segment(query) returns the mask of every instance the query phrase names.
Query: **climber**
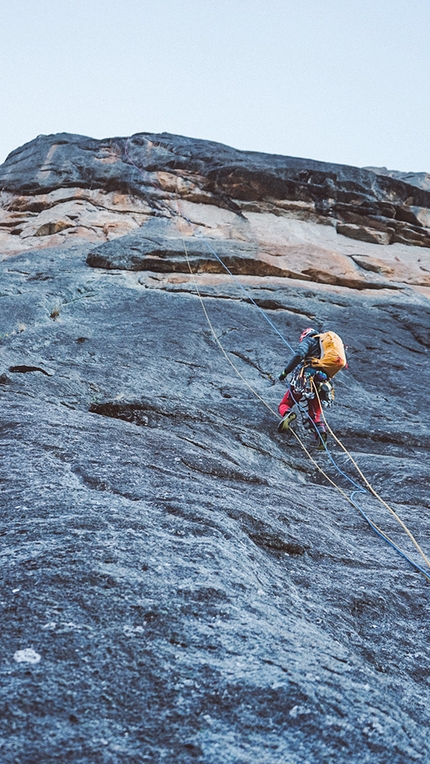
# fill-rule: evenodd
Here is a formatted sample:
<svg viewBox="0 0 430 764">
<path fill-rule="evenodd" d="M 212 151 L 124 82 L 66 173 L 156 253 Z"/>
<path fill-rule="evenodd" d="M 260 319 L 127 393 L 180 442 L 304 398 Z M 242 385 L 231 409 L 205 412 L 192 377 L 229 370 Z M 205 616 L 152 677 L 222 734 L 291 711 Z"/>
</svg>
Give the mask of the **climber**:
<svg viewBox="0 0 430 764">
<path fill-rule="evenodd" d="M 294 355 L 288 364 L 278 377 L 280 381 L 284 380 L 290 372 L 294 372 L 289 387 L 278 408 L 280 414 L 282 418 L 278 426 L 278 431 L 283 432 L 289 429 L 290 424 L 298 417 L 293 410 L 296 403 L 306 398 L 309 420 L 309 426 L 314 432 L 318 441 L 318 449 L 323 450 L 327 439 L 327 433 L 322 414 L 321 402 L 330 405 L 333 395 L 333 388 L 329 378 L 346 364 L 342 340 L 332 332 L 320 334 L 314 329 L 309 327 L 302 332 L 299 344 Z M 337 343 L 335 361 L 336 368 L 324 365 L 326 354 L 321 339 L 326 337 L 331 341 L 339 341 L 341 348 Z M 320 357 L 324 354 L 324 360 Z"/>
</svg>

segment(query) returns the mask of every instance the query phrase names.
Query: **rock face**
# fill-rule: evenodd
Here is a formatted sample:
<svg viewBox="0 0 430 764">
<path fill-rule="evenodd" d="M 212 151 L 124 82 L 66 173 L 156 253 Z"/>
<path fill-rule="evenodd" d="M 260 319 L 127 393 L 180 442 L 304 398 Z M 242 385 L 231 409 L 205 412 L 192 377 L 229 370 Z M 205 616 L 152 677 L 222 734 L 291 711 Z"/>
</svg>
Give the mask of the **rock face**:
<svg viewBox="0 0 430 764">
<path fill-rule="evenodd" d="M 365 169 L 372 171 L 379 175 L 387 176 L 407 183 L 418 187 L 428 191 L 430 190 L 430 173 L 422 172 L 418 173 L 397 171 L 395 170 L 389 170 L 385 167 L 366 167 Z"/>
<path fill-rule="evenodd" d="M 42 136 L 11 153 L 0 169 L 0 187 L 2 191 L 2 215 L 0 221 L 3 251 L 17 252 L 30 246 L 55 245 L 72 238 L 85 238 L 91 241 L 105 241 L 132 231 L 155 209 L 164 215 L 171 205 L 165 200 L 183 200 L 190 203 L 207 204 L 243 214 L 267 211 L 271 216 L 292 217 L 332 226 L 343 237 L 382 245 L 396 243 L 428 247 L 430 243 L 430 192 L 392 177 L 377 175 L 370 170 L 303 159 L 239 151 L 220 144 L 165 134 L 141 133 L 127 139 L 117 138 L 98 141 L 81 136 L 64 133 L 50 136 Z"/>
<path fill-rule="evenodd" d="M 348 346 L 349 369 L 336 376 L 336 402 L 327 419 L 369 481 L 404 521 L 429 556 L 429 420 L 423 397 L 430 344 L 429 269 L 425 226 L 418 246 L 398 241 L 388 245 L 343 236 L 340 224 L 387 233 L 388 220 L 400 222 L 400 217 L 384 218 L 384 228 L 341 220 L 341 199 L 373 199 L 380 212 L 390 202 L 396 209 L 425 208 L 427 193 L 390 179 L 371 180 L 372 172 L 241 152 L 190 139 L 146 135 L 103 143 L 75 136 L 42 137 L 13 153 L 1 169 L 5 220 L 22 211 L 22 232 L 5 235 L 1 267 L 0 408 L 2 547 L 2 685 L 0 759 L 4 764 L 61 761 L 118 764 L 132 762 L 304 764 L 429 762 L 429 586 L 426 578 L 374 533 L 348 497 L 364 483 L 334 438 L 329 438 L 330 455 L 318 452 L 300 417 L 295 430 L 314 460 L 309 459 L 294 437 L 277 434 L 276 407 L 286 388 L 269 382 L 291 355 L 280 334 L 294 346 L 304 326 L 338 330 Z M 427 563 L 387 509 L 367 491 L 353 497 L 363 511 L 423 570 Z M 35 228 L 64 220 L 77 224 L 54 232 L 23 235 L 31 217 Z M 116 232 L 77 225 L 91 212 L 94 221 L 119 219 Z M 314 188 L 331 188 L 336 202 L 328 212 Z M 310 183 L 298 177 L 306 163 Z M 228 274 L 218 257 L 241 281 Z M 279 334 L 265 321 L 261 307 Z"/>
</svg>

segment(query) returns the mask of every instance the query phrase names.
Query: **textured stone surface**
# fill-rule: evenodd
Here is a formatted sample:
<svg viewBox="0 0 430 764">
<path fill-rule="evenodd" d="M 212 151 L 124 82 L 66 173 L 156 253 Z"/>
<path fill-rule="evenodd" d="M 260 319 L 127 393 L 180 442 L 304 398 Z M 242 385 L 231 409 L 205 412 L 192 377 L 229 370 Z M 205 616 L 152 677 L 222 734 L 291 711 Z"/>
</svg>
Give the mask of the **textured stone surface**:
<svg viewBox="0 0 430 764">
<path fill-rule="evenodd" d="M 341 244 L 334 228 L 296 220 L 280 219 L 264 213 L 250 213 L 245 223 L 231 212 L 224 216 L 225 225 L 217 228 L 213 214 L 205 215 L 211 208 L 181 204 L 180 211 L 186 220 L 179 218 L 151 218 L 133 233 L 91 249 L 87 259 L 89 265 L 108 269 L 145 270 L 156 272 L 176 271 L 188 274 L 189 268 L 184 252 L 184 242 L 194 272 L 222 273 L 226 271 L 213 254 L 215 250 L 228 267 L 239 275 L 280 276 L 319 283 L 345 286 L 356 289 L 399 289 L 405 284 L 430 288 L 430 250 L 399 245 L 384 247 L 369 243 L 351 244 L 345 238 Z M 211 221 L 208 235 L 206 219 L 210 217 Z M 188 222 L 190 215 L 193 222 Z"/>
<path fill-rule="evenodd" d="M 153 166 L 147 158 L 145 199 L 141 172 L 146 136 L 123 144 L 126 162 L 102 142 L 55 137 L 49 151 L 44 137 L 14 154 L 3 169 L 4 195 L 34 221 L 31 236 L 11 235 L 29 250 L 12 256 L 7 237 L 0 266 L 0 397 L 1 623 L 0 761 L 5 764 L 68 761 L 78 764 L 161 762 L 219 764 L 424 763 L 429 761 L 429 584 L 423 576 L 372 531 L 361 514 L 318 470 L 316 464 L 348 495 L 362 481 L 344 452 L 329 438 L 331 456 L 318 452 L 300 417 L 295 428 L 317 463 L 310 461 L 294 438 L 277 434 L 277 417 L 253 394 L 219 350 L 196 293 L 198 287 L 214 331 L 239 372 L 274 411 L 286 388 L 268 382 L 285 364 L 291 353 L 250 301 L 251 296 L 291 344 L 305 326 L 338 330 L 348 346 L 349 369 L 336 376 L 336 405 L 328 413 L 329 422 L 373 485 L 400 515 L 429 555 L 429 418 L 423 399 L 430 347 L 429 249 L 399 243 L 381 244 L 340 235 L 333 221 L 301 198 L 267 203 L 262 190 L 278 173 L 280 159 L 238 153 L 231 176 L 224 171 L 231 149 L 159 135 Z M 368 493 L 355 496 L 361 507 L 417 564 L 426 565 L 416 549 L 385 508 Z M 40 235 L 40 226 L 73 219 L 62 205 L 79 203 L 96 213 L 87 243 L 75 228 Z M 254 201 L 220 195 L 221 178 L 240 185 L 247 176 Z M 249 293 L 222 270 L 211 249 L 226 259 Z M 101 220 L 119 220 L 121 237 L 102 232 Z M 384 235 L 384 230 L 356 220 L 343 223 Z M 126 171 L 135 187 L 117 187 Z M 376 186 L 378 195 L 406 186 Z M 191 278 L 184 252 L 184 241 L 195 274 Z M 209 164 L 219 185 L 209 187 Z M 354 180 L 341 174 L 335 181 L 341 186 Z M 424 196 L 409 202 L 424 210 Z M 354 174 L 363 185 L 369 174 Z"/>
<path fill-rule="evenodd" d="M 371 170 L 377 174 L 389 177 L 405 182 L 411 185 L 414 185 L 427 191 L 430 191 L 430 173 L 424 172 L 405 172 L 387 169 L 386 167 L 367 167 L 363 169 Z"/>
<path fill-rule="evenodd" d="M 1 265 L 0 425 L 2 497 L 2 626 L 1 761 L 146 762 L 348 762 L 427 761 L 430 755 L 427 730 L 429 723 L 428 586 L 424 579 L 371 531 L 359 513 L 324 480 L 294 441 L 276 434 L 276 420 L 234 374 L 213 340 L 192 282 L 186 274 L 121 271 L 87 267 L 90 245 L 66 249 L 44 249 L 4 260 Z M 355 291 L 289 279 L 242 277 L 278 328 L 291 340 L 309 323 L 341 330 L 349 347 L 350 369 L 340 375 L 330 421 L 370 479 L 428 548 L 428 414 L 420 411 L 423 393 L 416 374 L 428 361 L 430 320 L 427 300 L 411 289 Z M 248 382 L 275 408 L 284 386 L 268 387 L 267 375 L 281 368 L 289 353 L 229 276 L 203 273 L 197 279 L 215 330 Z M 419 555 L 377 502 L 363 496 L 362 507 L 419 562 Z M 351 488 L 322 453 L 315 459 L 344 490 Z M 357 475 L 337 447 L 332 446 L 336 461 L 354 479 Z M 299 422 L 297 430 L 312 450 L 312 439 Z"/>
<path fill-rule="evenodd" d="M 377 174 L 371 170 L 298 158 L 239 151 L 221 144 L 167 134 L 140 133 L 128 138 L 113 138 L 99 141 L 84 136 L 62 133 L 57 135 L 41 136 L 11 153 L 0 169 L 1 206 L 0 211 L 0 245 L 3 252 L 18 252 L 31 247 L 52 246 L 83 238 L 92 242 L 105 241 L 132 231 L 151 213 L 172 214 L 171 202 L 175 199 L 200 204 L 208 204 L 246 216 L 252 212 L 267 212 L 274 216 L 296 217 L 321 224 L 340 225 L 342 236 L 383 245 L 395 243 L 428 247 L 430 243 L 428 211 L 430 207 L 430 191 L 393 177 Z"/>
</svg>

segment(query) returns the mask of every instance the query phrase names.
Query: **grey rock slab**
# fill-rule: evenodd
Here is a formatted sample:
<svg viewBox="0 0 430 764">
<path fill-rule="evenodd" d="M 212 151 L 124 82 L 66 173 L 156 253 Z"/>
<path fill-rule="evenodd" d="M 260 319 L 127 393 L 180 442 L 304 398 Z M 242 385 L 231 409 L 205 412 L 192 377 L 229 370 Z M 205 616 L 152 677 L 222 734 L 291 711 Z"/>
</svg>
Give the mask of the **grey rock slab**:
<svg viewBox="0 0 430 764">
<path fill-rule="evenodd" d="M 153 171 L 188 170 L 214 181 L 226 191 L 230 187 L 236 188 L 232 198 L 239 198 L 238 189 L 246 198 L 253 198 L 257 189 L 270 190 L 273 198 L 278 190 L 280 199 L 288 188 L 288 183 L 317 188 L 328 196 L 341 192 L 340 202 L 360 193 L 392 204 L 399 197 L 412 195 L 414 199 L 429 200 L 427 191 L 386 175 L 377 175 L 371 170 L 307 159 L 238 150 L 218 143 L 168 134 L 139 133 L 128 138 L 108 138 L 100 141 L 84 136 L 66 133 L 42 135 L 13 151 L 1 167 L 0 180 L 5 190 L 34 192 L 73 185 L 89 186 L 89 182 L 109 189 L 137 181 L 140 187 Z"/>
<path fill-rule="evenodd" d="M 1 263 L 1 314 L 0 383 L 0 505 L 2 522 L 1 741 L 1 761 L 144 762 L 298 762 L 425 762 L 430 756 L 427 730 L 429 725 L 428 585 L 424 577 L 374 534 L 358 511 L 322 475 L 293 439 L 276 434 L 277 418 L 254 397 L 219 351 L 191 283 L 181 292 L 136 273 L 87 267 L 90 244 L 70 250 L 38 250 Z M 428 361 L 428 302 L 415 293 L 379 294 L 343 289 L 318 291 L 288 282 L 284 287 L 255 289 L 250 294 L 267 302 L 270 318 L 293 345 L 305 321 L 340 331 L 348 345 L 349 369 L 336 377 L 336 405 L 326 416 L 365 474 L 414 531 L 424 548 L 429 536 L 427 464 L 429 425 L 419 378 Z M 278 373 L 291 353 L 243 293 L 226 278 L 204 301 L 218 336 L 241 373 L 275 411 L 285 387 L 268 383 L 267 373 Z M 297 429 L 319 466 L 348 494 L 359 477 L 341 450 L 333 444 L 332 453 L 345 478 L 325 454 L 315 454 L 312 438 L 299 419 Z M 420 563 L 419 554 L 371 495 L 361 495 L 362 507 Z M 52 374 L 9 372 L 11 365 L 47 368 Z M 38 663 L 14 658 L 38 654 Z"/>
<path fill-rule="evenodd" d="M 109 269 L 118 269 L 163 272 L 180 272 L 189 273 L 190 268 L 195 272 L 224 273 L 225 269 L 215 257 L 209 247 L 215 245 L 218 256 L 222 258 L 228 268 L 234 267 L 238 273 L 282 275 L 282 269 L 264 263 L 258 256 L 258 247 L 251 243 L 231 240 L 225 241 L 216 240 L 206 243 L 205 239 L 186 237 L 182 238 L 178 234 L 177 227 L 172 225 L 172 229 L 176 228 L 176 236 L 174 230 L 165 236 L 166 222 L 156 218 L 140 228 L 137 232 L 97 246 L 87 255 L 87 264 L 93 267 Z"/>
<path fill-rule="evenodd" d="M 430 190 L 430 174 L 426 172 L 405 172 L 387 169 L 386 167 L 368 167 L 363 169 L 371 170 L 378 175 L 386 176 L 401 180 L 411 185 L 416 186 L 425 190 Z"/>
</svg>

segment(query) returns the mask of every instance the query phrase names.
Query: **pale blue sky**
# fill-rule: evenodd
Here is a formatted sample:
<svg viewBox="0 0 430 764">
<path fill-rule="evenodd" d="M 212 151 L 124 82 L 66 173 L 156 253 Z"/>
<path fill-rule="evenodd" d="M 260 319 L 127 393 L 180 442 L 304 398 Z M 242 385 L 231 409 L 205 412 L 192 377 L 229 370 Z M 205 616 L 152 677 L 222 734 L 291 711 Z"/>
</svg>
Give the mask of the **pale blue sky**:
<svg viewBox="0 0 430 764">
<path fill-rule="evenodd" d="M 218 141 L 235 147 L 358 165 L 384 165 L 394 169 L 430 172 L 430 0 L 1 0 L 0 95 L 2 110 L 0 125 L 0 162 L 16 147 L 42 133 L 73 132 L 100 138 L 150 131 L 164 131 Z"/>
</svg>

